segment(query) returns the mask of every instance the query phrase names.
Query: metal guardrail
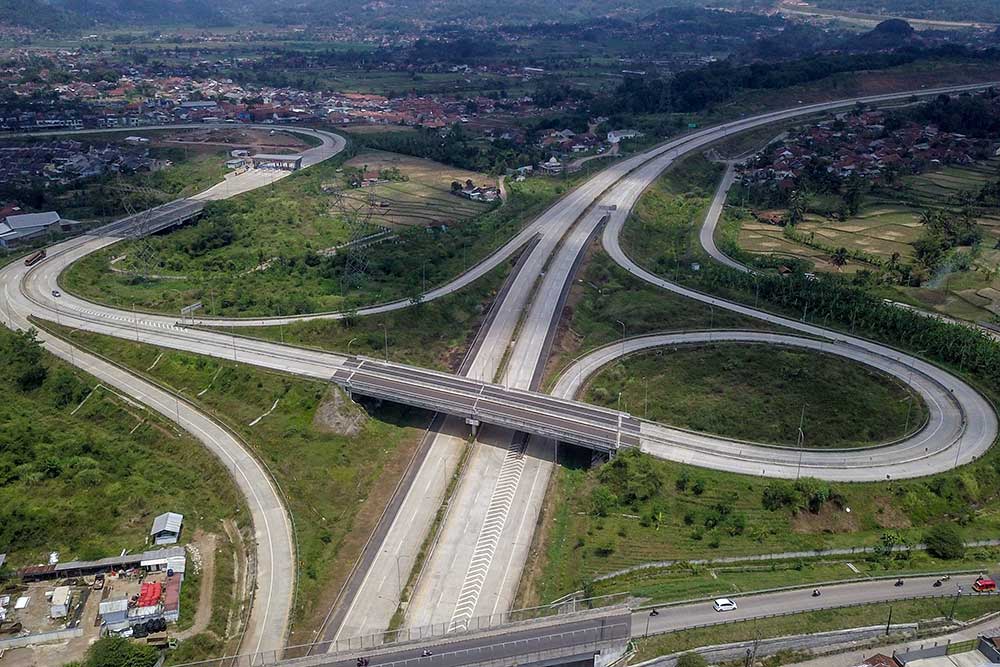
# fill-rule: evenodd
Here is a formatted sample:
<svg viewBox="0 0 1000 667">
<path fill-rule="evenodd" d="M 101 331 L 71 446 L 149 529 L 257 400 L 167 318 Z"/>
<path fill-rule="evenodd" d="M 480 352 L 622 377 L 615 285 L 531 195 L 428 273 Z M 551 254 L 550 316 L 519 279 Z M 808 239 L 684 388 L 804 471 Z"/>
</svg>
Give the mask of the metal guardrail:
<svg viewBox="0 0 1000 667">
<path fill-rule="evenodd" d="M 383 660 L 374 654 L 365 656 L 375 661 L 378 667 L 437 667 L 441 665 L 460 665 L 464 667 L 509 667 L 543 659 L 574 656 L 587 657 L 598 654 L 610 645 L 629 642 L 629 622 L 621 622 L 560 632 L 552 632 L 505 642 L 499 636 L 496 642 L 473 647 L 449 649 L 447 645 L 441 646 L 430 656 L 404 658 L 393 660 L 391 651 L 382 653 Z M 315 654 L 304 658 L 282 659 L 277 651 L 209 660 L 196 663 L 185 663 L 176 667 L 267 667 L 280 664 L 290 667 L 317 667 L 345 662 L 352 664 L 362 648 L 353 652 L 336 655 Z M 538 646 L 547 642 L 565 644 L 546 649 Z M 484 653 L 500 655 L 483 659 Z"/>
<path fill-rule="evenodd" d="M 608 425 L 595 422 L 581 422 L 593 430 L 607 431 L 607 438 L 595 437 L 573 428 L 562 428 L 548 424 L 538 419 L 525 419 L 517 418 L 503 411 L 481 407 L 470 409 L 466 404 L 455 401 L 429 399 L 414 391 L 387 391 L 383 387 L 358 379 L 351 379 L 340 383 L 348 392 L 361 394 L 370 397 L 402 403 L 466 418 L 473 419 L 545 437 L 578 444 L 605 451 L 615 451 L 618 447 L 620 431 Z M 538 408 L 526 407 L 521 411 L 529 412 Z M 473 394 L 461 394 L 465 398 L 472 398 Z M 628 433 L 622 439 L 636 435 Z"/>
<path fill-rule="evenodd" d="M 398 646 L 408 645 L 415 646 L 434 640 L 439 644 L 460 641 L 474 635 L 491 631 L 500 635 L 525 629 L 532 623 L 541 621 L 570 622 L 587 618 L 589 613 L 605 609 L 619 608 L 626 613 L 628 594 L 621 593 L 559 604 L 528 608 L 472 618 L 466 629 L 454 630 L 449 622 L 353 637 L 341 640 L 323 641 L 285 647 L 281 650 L 239 655 L 183 664 L 177 667 L 255 667 L 286 662 L 290 664 L 303 664 L 326 655 L 355 655 L 360 651 L 381 651 L 389 654 Z M 627 628 L 626 639 L 630 633 Z"/>
<path fill-rule="evenodd" d="M 651 632 L 642 636 L 673 633 L 747 622 L 750 622 L 801 614 L 878 605 L 886 605 L 890 606 L 898 603 L 919 600 L 944 600 L 965 597 L 992 597 L 997 596 L 998 592 L 965 592 L 960 595 L 955 595 L 950 593 L 935 595 L 918 595 L 896 598 L 889 600 L 860 602 L 840 605 L 825 606 L 811 609 L 786 611 L 754 616 L 719 620 L 714 622 L 699 624 L 677 629 L 670 629 L 658 632 Z"/>
</svg>

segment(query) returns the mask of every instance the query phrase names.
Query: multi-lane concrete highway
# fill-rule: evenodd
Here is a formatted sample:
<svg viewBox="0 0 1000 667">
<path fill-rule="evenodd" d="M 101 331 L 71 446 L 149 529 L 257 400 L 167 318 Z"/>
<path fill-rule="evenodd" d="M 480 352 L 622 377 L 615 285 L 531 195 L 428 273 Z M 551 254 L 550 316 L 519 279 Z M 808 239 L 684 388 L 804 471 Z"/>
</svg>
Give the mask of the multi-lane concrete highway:
<svg viewBox="0 0 1000 667">
<path fill-rule="evenodd" d="M 677 157 L 737 132 L 772 122 L 847 106 L 855 99 L 773 113 L 697 132 L 612 166 L 567 195 L 489 259 L 451 283 L 428 293 L 425 300 L 456 291 L 490 269 L 536 235 L 539 239 L 517 273 L 466 375 L 484 381 L 499 377 L 500 384 L 527 391 L 536 384 L 545 349 L 576 261 L 602 219 L 608 218 L 603 241 L 614 258 L 641 277 L 674 291 L 684 290 L 637 268 L 617 247 L 618 231 L 641 192 Z M 461 627 L 464 619 L 510 606 L 549 473 L 550 441 L 532 437 L 525 445 L 508 430 L 485 428 L 479 438 L 408 609 L 408 622 L 420 625 L 444 620 Z M 50 294 L 63 267 L 113 240 L 87 237 L 57 246 L 34 271 L 4 271 L 5 300 L 21 317 L 30 313 L 85 329 L 328 379 L 346 365 L 344 357 L 176 327 L 176 318 L 123 312 L 68 296 L 57 300 Z M 398 604 L 400 581 L 411 566 L 440 503 L 464 442 L 462 420 L 449 420 L 431 445 L 425 466 L 421 468 L 348 610 L 346 624 L 330 632 L 342 637 L 385 629 Z M 776 322 L 829 341 L 834 339 L 914 370 L 947 388 L 952 401 L 965 413 L 965 425 L 957 440 L 944 444 L 955 432 L 946 433 L 948 404 L 941 405 L 942 425 L 933 438 L 940 445 L 931 457 L 911 450 L 904 460 L 891 464 L 892 474 L 926 474 L 973 458 L 991 444 L 996 432 L 996 417 L 975 391 L 937 368 L 874 344 L 777 318 Z M 644 449 L 663 456 L 713 465 L 717 457 L 700 451 L 701 442 L 684 442 L 675 430 L 643 425 Z M 808 460 L 811 475 L 842 479 L 843 462 Z M 312 316 L 207 322 L 269 325 L 312 317 L 338 317 L 331 313 Z M 429 388 L 418 369 L 410 369 L 420 384 L 437 393 L 450 381 L 434 380 Z M 408 306 L 406 301 L 359 311 L 364 315 Z M 785 461 L 763 467 L 764 474 L 788 474 Z M 873 103 L 908 97 L 909 93 L 865 99 Z M 727 305 L 753 316 L 773 318 L 732 303 Z M 852 468 L 851 479 L 864 479 L 868 468 Z M 983 87 L 981 85 L 919 92 L 925 94 Z M 883 448 L 871 454 L 873 464 L 893 448 Z M 725 440 L 701 435 L 706 441 L 725 448 Z M 768 449 L 764 454 L 780 458 L 780 450 Z M 497 376 L 509 349 L 509 360 Z"/>
</svg>

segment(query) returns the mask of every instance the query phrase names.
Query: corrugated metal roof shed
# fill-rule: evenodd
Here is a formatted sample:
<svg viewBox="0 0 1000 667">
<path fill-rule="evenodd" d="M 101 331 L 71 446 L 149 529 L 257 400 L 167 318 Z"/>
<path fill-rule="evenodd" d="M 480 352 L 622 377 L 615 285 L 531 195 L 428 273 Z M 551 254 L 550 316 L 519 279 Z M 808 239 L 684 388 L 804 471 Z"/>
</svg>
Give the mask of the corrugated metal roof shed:
<svg viewBox="0 0 1000 667">
<path fill-rule="evenodd" d="M 99 612 L 102 616 L 114 613 L 119 613 L 127 611 L 128 607 L 128 599 L 123 597 L 119 599 L 107 600 L 100 603 L 99 608 Z"/>
<path fill-rule="evenodd" d="M 150 534 L 155 535 L 165 531 L 173 533 L 179 533 L 183 522 L 183 515 L 171 512 L 167 512 L 158 516 L 154 519 Z"/>
</svg>

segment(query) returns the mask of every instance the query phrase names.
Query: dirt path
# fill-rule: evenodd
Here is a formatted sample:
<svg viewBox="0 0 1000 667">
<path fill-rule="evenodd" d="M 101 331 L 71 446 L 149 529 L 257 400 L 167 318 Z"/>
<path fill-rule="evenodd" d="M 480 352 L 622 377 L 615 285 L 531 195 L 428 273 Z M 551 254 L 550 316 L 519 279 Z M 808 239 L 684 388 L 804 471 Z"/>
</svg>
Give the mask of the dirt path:
<svg viewBox="0 0 1000 667">
<path fill-rule="evenodd" d="M 192 627 L 176 634 L 177 639 L 187 639 L 203 632 L 208 628 L 211 620 L 215 573 L 215 565 L 214 560 L 217 543 L 217 535 L 199 532 L 194 535 L 193 543 L 199 554 L 201 562 L 200 567 L 201 576 L 198 603 Z"/>
</svg>

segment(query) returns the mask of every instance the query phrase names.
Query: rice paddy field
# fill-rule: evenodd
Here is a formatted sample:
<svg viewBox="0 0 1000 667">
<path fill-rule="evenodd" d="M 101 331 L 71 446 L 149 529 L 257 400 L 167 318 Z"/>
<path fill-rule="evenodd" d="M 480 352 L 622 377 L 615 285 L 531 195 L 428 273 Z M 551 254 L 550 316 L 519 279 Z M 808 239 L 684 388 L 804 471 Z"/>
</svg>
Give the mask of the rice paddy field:
<svg viewBox="0 0 1000 667">
<path fill-rule="evenodd" d="M 354 157 L 345 164 L 350 167 L 365 168 L 370 172 L 396 168 L 406 180 L 388 182 L 364 188 L 342 191 L 342 206 L 355 209 L 374 202 L 374 213 L 371 219 L 372 224 L 392 228 L 437 225 L 451 225 L 476 216 L 492 208 L 493 204 L 469 200 L 451 193 L 451 183 L 456 180 L 463 184 L 469 179 L 479 186 L 496 186 L 496 177 L 451 167 L 433 161 L 397 154 L 378 151 L 367 151 Z"/>
<path fill-rule="evenodd" d="M 952 198 L 964 192 L 976 193 L 986 183 L 1000 178 L 1000 157 L 971 165 L 952 166 L 906 178 L 898 190 L 870 194 L 857 215 L 843 221 L 810 212 L 795 229 L 793 239 L 780 227 L 752 220 L 743 220 L 739 234 L 740 247 L 750 252 L 812 262 L 815 271 L 838 272 L 849 275 L 861 270 L 874 268 L 878 261 L 886 262 L 897 252 L 902 263 L 912 261 L 914 253 L 913 243 L 922 235 L 921 211 L 927 209 L 959 210 Z M 972 253 L 969 270 L 952 272 L 946 267 L 919 288 L 896 286 L 885 289 L 887 297 L 970 321 L 988 321 L 1000 315 L 1000 250 L 996 247 L 1000 241 L 1000 210 L 987 210 L 981 214 L 978 221 L 984 232 L 983 242 L 975 249 L 961 248 L 956 251 Z M 854 255 L 845 266 L 838 268 L 831 261 L 831 252 L 841 246 Z"/>
</svg>

